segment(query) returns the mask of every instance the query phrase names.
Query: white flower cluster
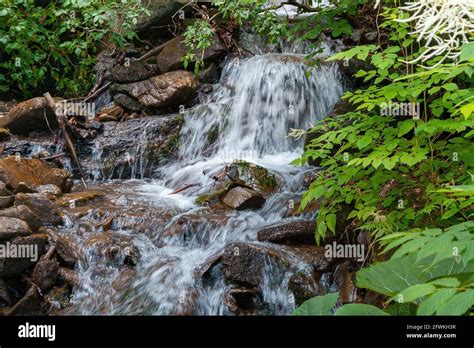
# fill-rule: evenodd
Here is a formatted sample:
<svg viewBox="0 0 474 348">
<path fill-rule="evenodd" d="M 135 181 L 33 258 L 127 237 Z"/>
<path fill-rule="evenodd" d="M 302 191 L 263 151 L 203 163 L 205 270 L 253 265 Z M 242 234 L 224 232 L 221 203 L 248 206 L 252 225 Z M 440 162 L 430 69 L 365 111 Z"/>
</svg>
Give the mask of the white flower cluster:
<svg viewBox="0 0 474 348">
<path fill-rule="evenodd" d="M 459 48 L 464 44 L 469 42 L 468 34 L 474 33 L 474 0 L 421 0 L 410 2 L 400 8 L 412 13 L 411 18 L 399 21 L 404 22 L 415 22 L 415 29 L 412 34 L 417 35 L 418 42 L 425 40 L 425 44 L 426 50 L 416 59 L 412 63 L 420 62 L 425 62 L 433 57 L 440 56 L 444 57 L 437 63 L 440 64 L 447 59 L 456 60 L 460 54 Z"/>
<path fill-rule="evenodd" d="M 468 35 L 474 33 L 474 0 L 420 0 L 408 2 L 399 9 L 412 13 L 410 17 L 399 22 L 414 22 L 415 28 L 412 34 L 418 36 L 417 41 L 420 42 L 424 39 L 426 49 L 419 57 L 409 63 L 425 62 L 430 59 L 437 56 L 443 57 L 436 65 L 440 64 L 447 59 L 456 60 L 460 54 L 460 47 L 469 41 Z M 381 0 L 376 0 L 376 8 L 380 5 Z"/>
</svg>

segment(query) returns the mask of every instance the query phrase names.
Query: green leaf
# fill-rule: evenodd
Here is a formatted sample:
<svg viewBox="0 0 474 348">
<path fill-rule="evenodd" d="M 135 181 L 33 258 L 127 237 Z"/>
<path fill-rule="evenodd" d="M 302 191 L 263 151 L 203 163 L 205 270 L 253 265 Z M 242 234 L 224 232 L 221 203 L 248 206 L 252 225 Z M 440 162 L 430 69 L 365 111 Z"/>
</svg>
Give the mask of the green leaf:
<svg viewBox="0 0 474 348">
<path fill-rule="evenodd" d="M 433 284 L 426 283 L 424 284 L 417 284 L 410 287 L 402 291 L 394 297 L 398 302 L 403 303 L 408 303 L 423 297 L 432 293 L 437 289 Z"/>
<path fill-rule="evenodd" d="M 423 301 L 418 307 L 417 311 L 417 315 L 430 315 L 434 314 L 439 307 L 453 296 L 456 294 L 456 289 L 447 288 L 449 289 L 441 289 L 426 297 Z"/>
<path fill-rule="evenodd" d="M 292 313 L 292 315 L 301 316 L 325 316 L 332 315 L 331 309 L 335 306 L 337 301 L 339 297 L 339 293 L 336 292 L 322 296 L 318 296 L 313 298 L 306 301 Z"/>
<path fill-rule="evenodd" d="M 338 309 L 335 314 L 337 316 L 389 316 L 389 314 L 376 307 L 372 305 L 364 304 L 346 304 Z"/>
<path fill-rule="evenodd" d="M 460 62 L 473 60 L 474 58 L 474 42 L 472 42 L 467 44 L 466 44 L 461 47 Z"/>
<path fill-rule="evenodd" d="M 334 234 L 336 231 L 336 214 L 328 214 L 326 217 L 326 224 L 329 230 L 333 232 Z"/>
<path fill-rule="evenodd" d="M 470 289 L 455 295 L 447 301 L 435 312 L 439 315 L 462 315 L 471 309 L 474 305 L 474 290 Z"/>
<path fill-rule="evenodd" d="M 439 286 L 454 288 L 459 286 L 460 285 L 460 281 L 456 278 L 451 277 L 447 277 L 445 278 L 441 278 L 430 282 L 430 284 L 431 284 Z"/>
</svg>

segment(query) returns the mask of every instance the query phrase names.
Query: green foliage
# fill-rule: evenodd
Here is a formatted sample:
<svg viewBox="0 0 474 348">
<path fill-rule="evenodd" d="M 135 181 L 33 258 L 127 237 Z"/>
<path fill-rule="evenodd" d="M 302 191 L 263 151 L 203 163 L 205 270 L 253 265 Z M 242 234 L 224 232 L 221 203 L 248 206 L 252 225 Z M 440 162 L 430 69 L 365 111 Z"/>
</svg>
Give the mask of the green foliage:
<svg viewBox="0 0 474 348">
<path fill-rule="evenodd" d="M 338 293 L 332 293 L 322 296 L 318 296 L 313 298 L 306 301 L 299 307 L 293 312 L 293 315 L 299 316 L 322 315 L 332 315 L 332 310 L 335 306 L 337 302 L 339 295 Z"/>
<path fill-rule="evenodd" d="M 408 307 L 413 306 L 417 315 L 461 315 L 468 314 L 474 306 L 474 222 L 470 221 L 449 227 L 445 231 L 437 229 L 416 230 L 396 233 L 381 238 L 381 242 L 386 247 L 384 251 L 396 250 L 391 259 L 385 262 L 378 263 L 357 272 L 357 287 L 365 288 L 388 297 L 387 305 L 384 311 L 376 307 L 363 304 L 347 304 L 336 310 L 335 315 L 385 315 L 391 313 L 399 314 L 400 306 L 407 306 L 405 314 L 412 314 Z M 303 315 L 327 315 L 327 311 L 321 314 L 319 309 L 323 306 L 335 305 L 337 298 L 331 303 L 324 296 L 313 298 L 307 301 L 294 312 Z"/>
<path fill-rule="evenodd" d="M 195 62 L 195 73 L 197 74 L 204 64 L 203 58 L 206 49 L 212 46 L 213 39 L 214 35 L 213 30 L 209 22 L 201 20 L 196 20 L 193 24 L 189 26 L 184 34 L 184 43 L 186 47 L 188 52 L 183 58 L 183 64 L 185 69 L 187 69 L 190 62 Z"/>
<path fill-rule="evenodd" d="M 122 46 L 135 35 L 132 29 L 137 22 L 138 16 L 146 12 L 141 6 L 139 0 L 64 0 L 45 2 L 34 0 L 2 0 L 0 7 L 0 42 L 4 51 L 1 55 L 0 70 L 0 91 L 22 93 L 25 97 L 44 90 L 45 84 L 54 85 L 56 91 L 65 93 L 69 96 L 76 96 L 90 88 L 94 78 L 90 71 L 95 62 L 94 55 L 100 45 L 115 44 Z"/>
<path fill-rule="evenodd" d="M 334 233 L 334 215 L 344 204 L 353 207 L 349 217 L 356 219 L 358 227 L 373 231 L 379 236 L 401 230 L 426 226 L 446 227 L 454 223 L 465 221 L 472 212 L 473 195 L 447 194 L 442 190 L 451 187 L 462 187 L 473 182 L 469 173 L 474 171 L 474 146 L 472 140 L 474 122 L 465 108 L 474 96 L 472 85 L 472 75 L 474 64 L 468 53 L 464 53 L 465 61 L 457 65 L 443 64 L 434 69 L 411 71 L 416 68 L 405 63 L 418 55 L 417 50 L 404 48 L 404 42 L 409 46 L 414 43 L 407 30 L 402 31 L 406 24 L 393 21 L 393 13 L 389 11 L 385 14 L 388 19 L 384 26 L 392 28 L 394 45 L 384 48 L 373 46 L 358 46 L 350 50 L 336 54 L 331 60 L 351 59 L 368 60 L 374 68 L 368 71 L 361 70 L 355 75 L 372 84 L 365 89 L 346 93 L 344 98 L 354 105 L 354 111 L 331 119 L 326 119 L 309 132 L 316 133 L 299 163 L 305 163 L 310 160 L 317 160 L 325 168 L 302 199 L 301 209 L 318 198 L 322 201 L 318 217 L 317 240 L 324 238 L 329 230 Z M 400 104 L 413 106 L 408 117 L 398 116 L 396 107 L 392 107 L 392 113 L 385 112 L 387 106 Z M 434 64 L 438 58 L 429 63 Z"/>
</svg>

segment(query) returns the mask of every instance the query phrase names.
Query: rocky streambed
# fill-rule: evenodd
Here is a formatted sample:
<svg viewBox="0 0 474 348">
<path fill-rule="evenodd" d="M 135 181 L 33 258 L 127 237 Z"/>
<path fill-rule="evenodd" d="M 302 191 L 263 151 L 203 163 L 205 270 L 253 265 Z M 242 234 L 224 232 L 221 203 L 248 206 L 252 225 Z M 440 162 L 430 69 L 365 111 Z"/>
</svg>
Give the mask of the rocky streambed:
<svg viewBox="0 0 474 348">
<path fill-rule="evenodd" d="M 0 165 L 0 246 L 35 245 L 38 251 L 38 259 L 15 257 L 0 253 L 0 313 L 7 315 L 35 314 L 216 315 L 286 315 L 305 300 L 317 295 L 339 291 L 343 302 L 359 301 L 361 295 L 354 286 L 353 274 L 358 265 L 354 260 L 337 259 L 325 256 L 324 243 L 349 243 L 353 236 L 343 213 L 338 218 L 338 234 L 316 247 L 314 240 L 315 222 L 318 206 L 314 204 L 303 211 L 298 210 L 301 195 L 318 173 L 318 167 L 297 168 L 290 163 L 302 153 L 303 143 L 286 137 L 291 128 L 306 128 L 342 105 L 338 102 L 344 88 L 343 78 L 337 66 L 325 65 L 309 69 L 300 52 L 285 53 L 284 48 L 244 58 L 227 55 L 219 39 L 205 54 L 206 65 L 198 77 L 181 69 L 183 47 L 179 38 L 169 41 L 152 62 L 135 61 L 106 69 L 111 87 L 95 99 L 97 109 L 93 116 L 69 115 L 69 121 L 84 174 L 84 184 L 58 133 L 53 111 L 41 97 L 21 103 L 3 105 L 5 115 L 0 120 L 2 143 Z"/>
</svg>

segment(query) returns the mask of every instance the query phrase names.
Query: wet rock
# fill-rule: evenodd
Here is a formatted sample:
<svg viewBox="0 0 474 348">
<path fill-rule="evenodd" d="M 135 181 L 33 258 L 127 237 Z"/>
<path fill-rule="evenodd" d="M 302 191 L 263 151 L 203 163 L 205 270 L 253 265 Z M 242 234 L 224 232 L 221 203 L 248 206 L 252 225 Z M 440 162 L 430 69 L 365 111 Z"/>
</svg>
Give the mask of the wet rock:
<svg viewBox="0 0 474 348">
<path fill-rule="evenodd" d="M 59 264 L 55 259 L 47 260 L 49 259 L 43 259 L 38 261 L 34 268 L 31 278 L 32 282 L 37 286 L 44 292 L 52 288 L 54 285 L 58 276 Z"/>
<path fill-rule="evenodd" d="M 262 194 L 247 188 L 241 187 L 235 187 L 229 191 L 223 200 L 223 203 L 227 206 L 234 209 L 241 210 L 251 209 L 255 210 L 261 208 L 265 202 L 265 199 Z"/>
<path fill-rule="evenodd" d="M 257 288 L 233 288 L 228 291 L 225 295 L 224 302 L 231 312 L 235 314 L 242 315 L 248 315 L 257 314 L 257 310 L 261 308 L 263 303 L 263 299 L 261 294 Z"/>
<path fill-rule="evenodd" d="M 9 196 L 13 193 L 6 187 L 6 184 L 2 181 L 0 181 L 0 196 Z"/>
<path fill-rule="evenodd" d="M 108 79 L 115 82 L 123 83 L 127 83 L 141 81 L 149 78 L 157 74 L 158 70 L 155 65 L 148 64 L 144 62 L 136 60 L 130 60 L 128 64 L 118 65 L 110 69 L 107 74 Z"/>
<path fill-rule="evenodd" d="M 211 240 L 217 229 L 221 226 L 223 226 L 227 223 L 228 219 L 227 215 L 216 213 L 198 213 L 192 214 L 182 215 L 170 224 L 163 233 L 161 236 L 165 238 L 170 237 L 174 237 L 179 238 L 180 241 L 185 242 L 193 239 L 197 242 L 205 242 Z"/>
<path fill-rule="evenodd" d="M 290 277 L 288 285 L 289 290 L 293 293 L 297 307 L 307 300 L 313 297 L 318 296 L 324 295 L 325 293 L 324 289 L 313 276 L 307 274 L 303 272 L 298 272 Z"/>
<path fill-rule="evenodd" d="M 0 307 L 5 306 L 11 306 L 13 302 L 12 301 L 11 291 L 10 291 L 9 287 L 5 281 L 1 278 L 0 279 Z"/>
<path fill-rule="evenodd" d="M 116 103 L 122 106 L 126 109 L 131 111 L 140 112 L 143 110 L 143 107 L 138 100 L 124 93 L 116 93 L 113 97 L 115 103 Z M 115 116 L 107 114 L 103 114 L 99 116 L 99 120 L 102 122 L 106 122 L 117 121 L 120 119 L 119 118 Z"/>
<path fill-rule="evenodd" d="M 45 131 L 49 131 L 50 127 L 53 129 L 59 127 L 53 111 L 48 105 L 47 101 L 42 97 L 37 97 L 21 103 L 12 108 L 5 116 L 0 118 L 0 128 L 6 128 L 13 134 L 27 135 L 31 132 L 38 130 Z"/>
<path fill-rule="evenodd" d="M 31 185 L 28 183 L 24 182 L 20 182 L 15 189 L 15 194 L 22 193 L 37 193 L 36 189 Z"/>
<path fill-rule="evenodd" d="M 17 206 L 2 210 L 0 210 L 0 216 L 6 217 L 10 217 L 25 221 L 33 231 L 37 231 L 42 225 L 41 219 L 29 208 L 25 205 L 17 205 Z"/>
<path fill-rule="evenodd" d="M 43 309 L 41 305 L 41 300 L 37 290 L 33 285 L 27 291 L 21 300 L 17 302 L 15 306 L 8 312 L 8 315 L 13 316 L 33 316 L 37 315 L 39 316 L 45 314 Z"/>
<path fill-rule="evenodd" d="M 78 242 L 70 235 L 66 233 L 60 233 L 54 230 L 50 229 L 45 229 L 49 236 L 56 245 L 56 251 L 59 256 L 68 264 L 73 265 L 78 261 L 81 256 L 81 248 Z"/>
<path fill-rule="evenodd" d="M 138 82 L 126 84 L 115 84 L 110 87 L 110 90 L 113 94 L 118 93 L 123 93 L 137 100 L 143 107 L 151 109 L 160 109 L 172 106 L 177 106 L 181 104 L 186 104 L 192 100 L 196 95 L 198 84 L 194 75 L 188 71 L 179 70 L 150 78 L 146 80 Z M 114 98 L 115 102 L 121 104 L 120 101 Z M 133 107 L 132 111 L 140 111 Z"/>
<path fill-rule="evenodd" d="M 60 187 L 56 185 L 52 184 L 48 184 L 44 185 L 41 185 L 36 188 L 36 190 L 38 193 L 47 195 L 49 197 L 54 197 L 56 198 L 62 195 L 62 191 Z"/>
<path fill-rule="evenodd" d="M 355 286 L 354 277 L 354 273 L 351 266 L 350 261 L 346 261 L 338 265 L 334 273 L 334 279 L 335 287 L 339 290 L 340 296 L 342 303 L 354 303 L 357 299 L 357 289 Z"/>
<path fill-rule="evenodd" d="M 318 200 L 312 202 L 305 207 L 305 209 L 301 210 L 300 209 L 301 201 L 297 200 L 292 200 L 288 206 L 288 208 L 283 217 L 285 218 L 292 217 L 296 217 L 303 216 L 309 214 L 310 216 L 314 216 L 315 212 L 320 208 L 320 205 L 322 201 L 322 199 L 318 199 Z"/>
<path fill-rule="evenodd" d="M 200 82 L 206 84 L 210 84 L 217 83 L 219 79 L 219 74 L 218 69 L 215 63 L 211 62 L 210 64 L 199 72 L 198 78 Z"/>
<path fill-rule="evenodd" d="M 26 236 L 31 234 L 31 230 L 27 223 L 23 221 L 16 218 L 10 217 L 0 217 L 0 241 L 10 240 L 14 238 L 19 237 Z"/>
<path fill-rule="evenodd" d="M 5 141 L 9 139 L 10 137 L 10 133 L 7 129 L 3 128 L 0 128 L 0 141 Z"/>
<path fill-rule="evenodd" d="M 56 201 L 57 205 L 65 207 L 69 207 L 73 201 L 75 206 L 79 206 L 85 204 L 86 204 L 94 200 L 103 196 L 104 194 L 98 191 L 88 190 L 90 191 L 84 191 L 69 193 L 64 195 Z"/>
<path fill-rule="evenodd" d="M 60 315 L 62 314 L 61 310 L 68 308 L 70 304 L 70 291 L 66 285 L 61 287 L 55 287 L 45 294 L 44 299 L 47 305 L 48 309 L 48 315 Z M 70 313 L 73 314 L 75 313 Z"/>
<path fill-rule="evenodd" d="M 0 159 L 0 178 L 11 190 L 16 190 L 20 183 L 25 182 L 34 187 L 47 184 L 53 184 L 59 186 L 63 192 L 69 192 L 71 189 L 73 184 L 71 175 L 67 171 L 52 167 L 44 161 L 37 159 L 20 159 L 18 162 L 14 156 Z"/>
<path fill-rule="evenodd" d="M 230 282 L 241 285 L 254 287 L 258 287 L 262 280 L 262 272 L 266 262 L 270 258 L 285 263 L 283 256 L 279 251 L 251 243 L 240 242 L 230 244 L 225 248 L 222 260 L 224 275 L 225 279 Z"/>
<path fill-rule="evenodd" d="M 181 35 L 167 42 L 165 46 L 159 54 L 157 55 L 156 62 L 159 69 L 162 73 L 175 70 L 182 69 L 183 67 L 183 57 L 187 54 L 187 50 L 183 42 L 185 38 Z M 218 59 L 225 53 L 225 49 L 220 39 L 216 36 L 214 36 L 212 45 L 202 53 L 199 53 L 205 62 L 209 62 Z"/>
<path fill-rule="evenodd" d="M 113 281 L 112 285 L 113 289 L 117 292 L 120 292 L 126 290 L 131 284 L 136 274 L 135 270 L 131 268 L 125 268 L 127 269 L 122 270 L 117 278 Z"/>
<path fill-rule="evenodd" d="M 25 205 L 36 215 L 37 215 L 43 224 L 58 225 L 62 223 L 61 213 L 57 206 L 49 199 L 47 195 L 39 193 L 20 193 L 15 196 L 15 206 Z"/>
<path fill-rule="evenodd" d="M 177 156 L 179 143 L 179 133 L 184 121 L 181 115 L 161 117 L 148 117 L 121 122 L 114 122 L 104 123 L 104 132 L 93 141 L 88 141 L 84 143 L 79 154 L 81 163 L 86 171 L 92 176 L 98 172 L 101 178 L 124 178 L 150 177 L 156 167 L 161 166 Z M 92 154 L 99 147 L 101 151 L 97 159 Z"/>
<path fill-rule="evenodd" d="M 241 160 L 236 160 L 229 165 L 225 169 L 228 175 L 233 176 L 230 178 L 234 181 L 241 180 L 252 189 L 265 195 L 274 192 L 278 187 L 278 182 L 276 176 L 268 171 L 267 169 L 255 164 Z"/>
<path fill-rule="evenodd" d="M 119 259 L 119 260 L 123 260 L 123 263 L 129 265 L 135 265 L 139 262 L 140 254 L 138 248 L 134 245 L 132 239 L 123 235 L 112 232 L 105 232 L 93 236 L 86 240 L 85 247 L 93 250 L 98 255 L 107 257 L 111 261 Z"/>
<path fill-rule="evenodd" d="M 34 234 L 26 237 L 18 237 L 9 242 L 11 244 L 4 244 L 5 248 L 9 248 L 10 252 L 15 251 L 24 252 L 28 257 L 24 258 L 14 257 L 0 257 L 0 277 L 11 277 L 18 276 L 23 272 L 28 269 L 36 263 L 43 251 L 48 239 L 48 234 Z"/>
<path fill-rule="evenodd" d="M 13 204 L 14 200 L 14 196 L 13 195 L 11 196 L 0 196 L 0 209 L 3 209 L 9 207 Z"/>
<path fill-rule="evenodd" d="M 332 269 L 336 260 L 332 258 L 325 258 L 325 248 L 314 245 L 305 245 L 285 246 L 280 246 L 280 251 L 284 253 L 286 262 L 293 266 L 293 268 L 298 268 L 298 264 L 302 262 L 310 266 L 312 271 L 324 273 Z"/>
<path fill-rule="evenodd" d="M 72 287 L 80 285 L 79 284 L 79 279 L 77 273 L 73 270 L 68 268 L 62 267 L 61 266 L 58 270 L 58 275 L 60 279 L 61 279 Z"/>
<path fill-rule="evenodd" d="M 258 241 L 264 241 L 279 244 L 302 244 L 315 245 L 315 235 L 316 225 L 315 221 L 308 221 L 303 220 L 299 221 L 295 221 L 279 223 L 264 227 L 257 232 Z"/>
</svg>

